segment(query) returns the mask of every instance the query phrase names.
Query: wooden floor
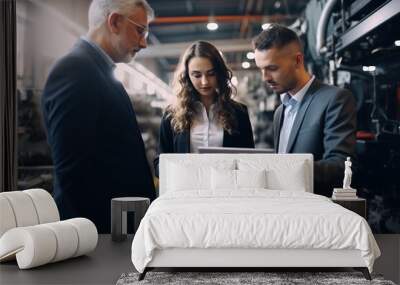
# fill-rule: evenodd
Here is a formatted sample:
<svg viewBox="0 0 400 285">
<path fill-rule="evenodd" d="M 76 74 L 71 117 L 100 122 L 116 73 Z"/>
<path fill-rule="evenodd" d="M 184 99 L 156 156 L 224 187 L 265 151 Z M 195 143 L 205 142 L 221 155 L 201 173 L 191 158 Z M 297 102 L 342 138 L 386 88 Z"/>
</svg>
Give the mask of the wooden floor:
<svg viewBox="0 0 400 285">
<path fill-rule="evenodd" d="M 112 242 L 109 235 L 100 235 L 98 245 L 95 251 L 88 255 L 28 270 L 19 270 L 17 266 L 16 262 L 11 262 L 0 264 L 0 285 L 17 284 L 97 284 L 115 284 L 122 273 L 131 272 L 135 271 L 130 258 L 132 235 L 126 241 L 119 243 Z M 400 281 L 400 235 L 375 235 L 376 239 L 382 252 L 382 256 L 375 262 L 374 272 L 383 274 L 386 279 L 391 280 L 398 284 Z M 328 269 L 327 271 L 335 271 L 335 269 Z M 308 269 L 306 271 L 313 271 Z"/>
<path fill-rule="evenodd" d="M 110 235 L 99 235 L 99 241 L 96 250 L 91 253 L 87 256 L 83 256 L 27 270 L 19 270 L 16 262 L 11 262 L 0 264 L 0 285 L 17 284 L 74 284 L 115 284 L 122 273 L 131 272 L 135 270 L 131 261 L 130 255 L 133 236 L 130 236 L 125 242 L 116 243 L 111 241 Z"/>
</svg>

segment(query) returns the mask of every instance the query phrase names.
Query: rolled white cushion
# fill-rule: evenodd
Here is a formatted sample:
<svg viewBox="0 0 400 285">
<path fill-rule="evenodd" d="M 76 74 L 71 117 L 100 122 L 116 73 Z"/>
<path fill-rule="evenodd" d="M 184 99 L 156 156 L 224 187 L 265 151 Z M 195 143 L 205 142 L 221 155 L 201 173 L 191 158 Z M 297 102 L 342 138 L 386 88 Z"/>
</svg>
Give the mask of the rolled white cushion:
<svg viewBox="0 0 400 285">
<path fill-rule="evenodd" d="M 0 240 L 0 260 L 9 259 L 15 255 L 16 255 L 17 262 L 20 269 L 26 269 L 42 265 L 51 262 L 55 255 L 57 246 L 56 237 L 51 229 L 40 225 L 14 228 L 5 233 Z"/>
<path fill-rule="evenodd" d="M 23 191 L 16 191 L 0 193 L 0 237 L 8 230 L 15 227 L 28 226 L 45 223 L 59 221 L 60 219 L 58 210 L 54 200 L 48 192 L 42 189 L 31 189 Z"/>
<path fill-rule="evenodd" d="M 39 223 L 38 216 L 34 205 L 32 200 L 29 195 L 21 191 L 13 191 L 9 192 L 4 192 L 0 194 L 6 198 L 9 202 L 15 216 L 16 224 L 17 227 L 22 227 L 35 225 Z"/>
<path fill-rule="evenodd" d="M 97 245 L 98 239 L 98 233 L 95 225 L 90 220 L 83 218 L 75 218 L 63 221 L 72 225 L 76 230 L 78 234 L 78 247 L 74 255 L 74 257 L 82 255 L 94 250 Z"/>
<path fill-rule="evenodd" d="M 97 230 L 94 224 L 89 220 L 82 218 L 77 218 L 64 221 L 38 225 L 27 227 L 19 227 L 8 230 L 0 239 L 0 261 L 8 260 L 16 256 L 17 262 L 20 269 L 26 269 L 36 267 L 47 263 L 54 262 L 88 253 L 96 248 L 98 239 Z"/>
<path fill-rule="evenodd" d="M 42 189 L 29 189 L 22 192 L 30 196 L 35 206 L 39 221 L 39 224 L 49 223 L 59 221 L 60 219 L 59 213 L 56 205 L 54 200 L 50 194 L 46 191 Z"/>
<path fill-rule="evenodd" d="M 6 232 L 10 229 L 14 228 L 18 225 L 16 225 L 16 221 L 13 210 L 10 203 L 7 198 L 0 194 L 0 237 Z"/>
<path fill-rule="evenodd" d="M 58 222 L 43 224 L 43 226 L 48 228 L 54 233 L 56 237 L 57 245 L 56 252 L 51 262 L 56 262 L 62 260 L 67 259 L 74 256 L 78 248 L 78 243 L 79 239 L 78 234 L 74 227 L 70 223 L 62 222 Z"/>
</svg>

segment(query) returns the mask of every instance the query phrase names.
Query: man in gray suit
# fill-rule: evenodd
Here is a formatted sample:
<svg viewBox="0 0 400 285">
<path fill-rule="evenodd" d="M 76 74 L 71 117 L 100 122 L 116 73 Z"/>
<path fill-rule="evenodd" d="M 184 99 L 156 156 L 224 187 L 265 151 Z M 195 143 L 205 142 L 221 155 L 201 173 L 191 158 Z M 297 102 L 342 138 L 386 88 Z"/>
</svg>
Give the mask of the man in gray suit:
<svg viewBox="0 0 400 285">
<path fill-rule="evenodd" d="M 304 55 L 302 51 L 301 43 L 295 32 L 283 26 L 274 24 L 267 29 L 260 33 L 253 41 L 256 65 L 261 69 L 263 80 L 280 96 L 282 103 L 274 113 L 274 140 L 276 153 L 311 153 L 314 157 L 314 193 L 331 196 L 333 187 L 341 186 L 344 170 L 344 162 L 347 157 L 355 158 L 356 130 L 356 110 L 354 97 L 349 91 L 324 84 L 306 71 L 304 64 Z"/>
<path fill-rule="evenodd" d="M 110 233 L 110 223 L 111 199 L 116 197 L 135 196 L 149 197 L 152 201 L 155 197 L 153 178 L 145 154 L 145 147 L 133 107 L 129 97 L 123 86 L 114 76 L 115 63 L 129 63 L 136 53 L 147 46 L 146 38 L 148 30 L 148 23 L 155 13 L 145 0 L 93 0 L 88 12 L 89 28 L 87 35 L 79 39 L 71 51 L 56 63 L 49 74 L 42 96 L 42 110 L 55 169 L 54 196 L 62 219 L 77 217 L 85 217 L 93 221 L 100 233 Z"/>
</svg>

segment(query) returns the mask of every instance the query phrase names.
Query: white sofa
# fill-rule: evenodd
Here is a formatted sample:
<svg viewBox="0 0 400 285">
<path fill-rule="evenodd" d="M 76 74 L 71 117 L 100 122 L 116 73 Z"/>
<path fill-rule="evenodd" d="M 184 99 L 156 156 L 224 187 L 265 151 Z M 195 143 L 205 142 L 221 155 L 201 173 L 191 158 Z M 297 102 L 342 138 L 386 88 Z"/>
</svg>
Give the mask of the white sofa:
<svg viewBox="0 0 400 285">
<path fill-rule="evenodd" d="M 31 190 L 20 191 L 4 192 L 0 193 L 0 262 L 16 259 L 20 269 L 27 269 L 85 254 L 95 249 L 98 239 L 97 230 L 95 226 L 90 220 L 83 218 L 77 218 L 61 221 L 57 207 L 53 199 L 49 193 L 42 189 L 29 189 Z"/>
<path fill-rule="evenodd" d="M 309 154 L 161 154 L 160 159 L 160 197 L 151 204 L 137 231 L 132 244 L 132 261 L 137 270 L 143 274 L 138 279 L 144 278 L 146 271 L 159 267 L 235 267 L 239 268 L 254 267 L 349 267 L 360 268 L 368 279 L 374 260 L 381 254 L 367 222 L 360 216 L 334 203 L 326 197 L 313 194 L 313 157 Z"/>
</svg>

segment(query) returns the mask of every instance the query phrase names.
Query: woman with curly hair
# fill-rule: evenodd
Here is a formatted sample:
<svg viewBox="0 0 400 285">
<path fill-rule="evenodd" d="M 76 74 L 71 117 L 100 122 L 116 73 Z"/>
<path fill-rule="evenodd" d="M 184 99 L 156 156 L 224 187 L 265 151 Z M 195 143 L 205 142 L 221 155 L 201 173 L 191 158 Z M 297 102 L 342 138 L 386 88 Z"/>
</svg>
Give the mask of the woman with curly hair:
<svg viewBox="0 0 400 285">
<path fill-rule="evenodd" d="M 168 107 L 162 119 L 160 128 L 159 139 L 158 155 L 154 161 L 155 171 L 158 177 L 159 153 L 197 153 L 199 147 L 235 147 L 254 148 L 254 139 L 247 109 L 245 105 L 236 102 L 232 100 L 234 88 L 231 82 L 232 73 L 226 65 L 221 55 L 215 46 L 205 41 L 199 41 L 192 44 L 185 52 L 181 58 L 173 80 L 173 90 L 177 97 L 176 103 Z"/>
</svg>

